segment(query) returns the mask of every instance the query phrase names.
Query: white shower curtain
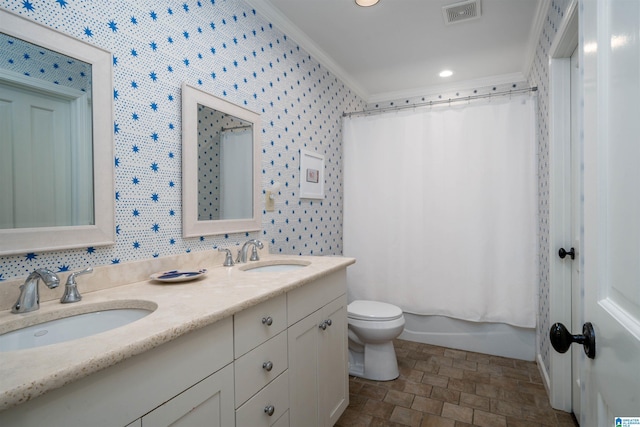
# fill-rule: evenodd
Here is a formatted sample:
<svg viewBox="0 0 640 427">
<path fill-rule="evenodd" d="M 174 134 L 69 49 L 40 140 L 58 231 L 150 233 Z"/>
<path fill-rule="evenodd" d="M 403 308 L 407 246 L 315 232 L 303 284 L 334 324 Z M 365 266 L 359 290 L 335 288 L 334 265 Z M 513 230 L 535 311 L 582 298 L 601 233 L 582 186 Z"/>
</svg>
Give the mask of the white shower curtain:
<svg viewBox="0 0 640 427">
<path fill-rule="evenodd" d="M 253 175 L 247 172 L 253 169 L 253 158 L 252 129 L 238 131 L 222 131 L 220 138 L 220 220 L 252 218 L 253 214 Z"/>
<path fill-rule="evenodd" d="M 537 269 L 536 246 L 536 184 L 533 100 L 525 96 L 439 109 L 396 112 L 364 117 L 344 118 L 344 255 L 357 258 L 357 263 L 348 270 L 349 299 L 372 299 L 396 304 L 406 312 L 424 315 L 439 315 L 472 321 L 499 322 L 530 328 L 535 326 Z"/>
</svg>

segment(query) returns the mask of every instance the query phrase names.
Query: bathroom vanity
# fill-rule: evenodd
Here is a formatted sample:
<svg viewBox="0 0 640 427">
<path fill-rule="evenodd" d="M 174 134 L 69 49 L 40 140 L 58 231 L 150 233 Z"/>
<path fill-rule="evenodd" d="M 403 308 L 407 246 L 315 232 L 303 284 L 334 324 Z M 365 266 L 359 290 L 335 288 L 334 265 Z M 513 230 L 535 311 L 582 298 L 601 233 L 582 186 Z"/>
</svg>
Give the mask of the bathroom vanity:
<svg viewBox="0 0 640 427">
<path fill-rule="evenodd" d="M 341 257 L 290 257 L 267 255 L 261 261 L 228 267 L 213 266 L 204 278 L 184 284 L 158 284 L 146 280 L 86 293 L 82 302 L 62 307 L 55 301 L 43 303 L 40 310 L 23 316 L 59 316 L 59 312 L 109 304 L 143 302 L 158 306 L 153 313 L 128 325 L 92 336 L 48 346 L 1 353 L 0 376 L 0 425 L 39 426 L 45 421 L 50 426 L 90 425 L 95 426 L 195 426 L 206 425 L 229 426 L 332 426 L 348 405 L 348 387 L 346 269 L 355 260 Z M 246 268 L 290 262 L 306 266 L 290 271 L 251 271 Z M 4 311 L 0 315 L 0 334 L 15 315 Z"/>
</svg>

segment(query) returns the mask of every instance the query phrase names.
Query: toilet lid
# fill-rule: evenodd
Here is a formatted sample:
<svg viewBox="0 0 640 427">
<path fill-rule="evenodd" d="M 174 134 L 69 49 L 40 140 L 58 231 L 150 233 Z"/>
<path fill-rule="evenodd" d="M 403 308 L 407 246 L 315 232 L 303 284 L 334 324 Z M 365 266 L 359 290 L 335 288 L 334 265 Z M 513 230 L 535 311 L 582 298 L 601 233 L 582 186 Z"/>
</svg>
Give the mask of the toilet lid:
<svg viewBox="0 0 640 427">
<path fill-rule="evenodd" d="M 403 314 L 400 308 L 391 304 L 381 302 L 364 300 L 357 300 L 348 304 L 348 317 L 353 319 L 364 320 L 392 320 L 400 318 Z"/>
</svg>

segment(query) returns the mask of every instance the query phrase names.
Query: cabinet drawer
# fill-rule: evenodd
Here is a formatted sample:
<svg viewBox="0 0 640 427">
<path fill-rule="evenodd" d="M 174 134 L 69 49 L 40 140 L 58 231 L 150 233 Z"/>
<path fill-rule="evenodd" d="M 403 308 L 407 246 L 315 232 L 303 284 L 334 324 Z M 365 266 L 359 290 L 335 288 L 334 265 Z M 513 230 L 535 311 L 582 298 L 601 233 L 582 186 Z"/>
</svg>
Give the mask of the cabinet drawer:
<svg viewBox="0 0 640 427">
<path fill-rule="evenodd" d="M 347 288 L 346 283 L 346 269 L 342 269 L 308 284 L 293 290 L 287 293 L 287 318 L 289 326 L 294 324 L 310 314 L 314 312 L 340 296 L 346 293 Z"/>
<path fill-rule="evenodd" d="M 286 329 L 287 325 L 286 314 L 286 295 L 283 294 L 240 312 L 234 316 L 234 353 L 236 359 Z"/>
<path fill-rule="evenodd" d="M 248 399 L 287 369 L 288 365 L 287 350 L 287 332 L 283 331 L 275 337 L 267 341 L 235 361 L 235 382 L 236 386 L 235 395 L 236 408 L 240 406 Z"/>
<path fill-rule="evenodd" d="M 281 418 L 288 410 L 289 395 L 288 388 L 289 381 L 288 376 L 288 371 L 286 371 L 275 379 L 271 383 L 250 399 L 236 411 L 236 426 L 241 427 L 269 427 L 275 425 L 280 425 Z M 270 416 L 265 409 L 273 406 L 273 412 Z"/>
</svg>

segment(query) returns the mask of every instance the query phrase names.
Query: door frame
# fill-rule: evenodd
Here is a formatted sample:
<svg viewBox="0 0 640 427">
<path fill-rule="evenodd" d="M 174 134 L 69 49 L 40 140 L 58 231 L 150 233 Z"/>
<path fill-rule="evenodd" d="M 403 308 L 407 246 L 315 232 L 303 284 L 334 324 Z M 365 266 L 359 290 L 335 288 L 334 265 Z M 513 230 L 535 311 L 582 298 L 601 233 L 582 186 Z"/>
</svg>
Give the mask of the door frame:
<svg viewBox="0 0 640 427">
<path fill-rule="evenodd" d="M 575 329 L 572 320 L 571 263 L 562 261 L 558 256 L 558 248 L 573 244 L 571 233 L 571 147 L 566 142 L 570 140 L 571 132 L 571 79 L 570 58 L 579 42 L 578 0 L 572 0 L 559 27 L 555 38 L 549 52 L 549 236 L 548 250 L 549 270 L 549 315 L 550 323 L 561 322 L 571 330 Z M 551 407 L 568 412 L 572 412 L 572 359 L 571 352 L 576 350 L 572 348 L 564 355 L 550 349 L 549 356 L 549 372 L 543 371 L 544 380 L 549 392 Z M 539 365 L 544 368 L 544 363 L 539 359 Z"/>
</svg>

